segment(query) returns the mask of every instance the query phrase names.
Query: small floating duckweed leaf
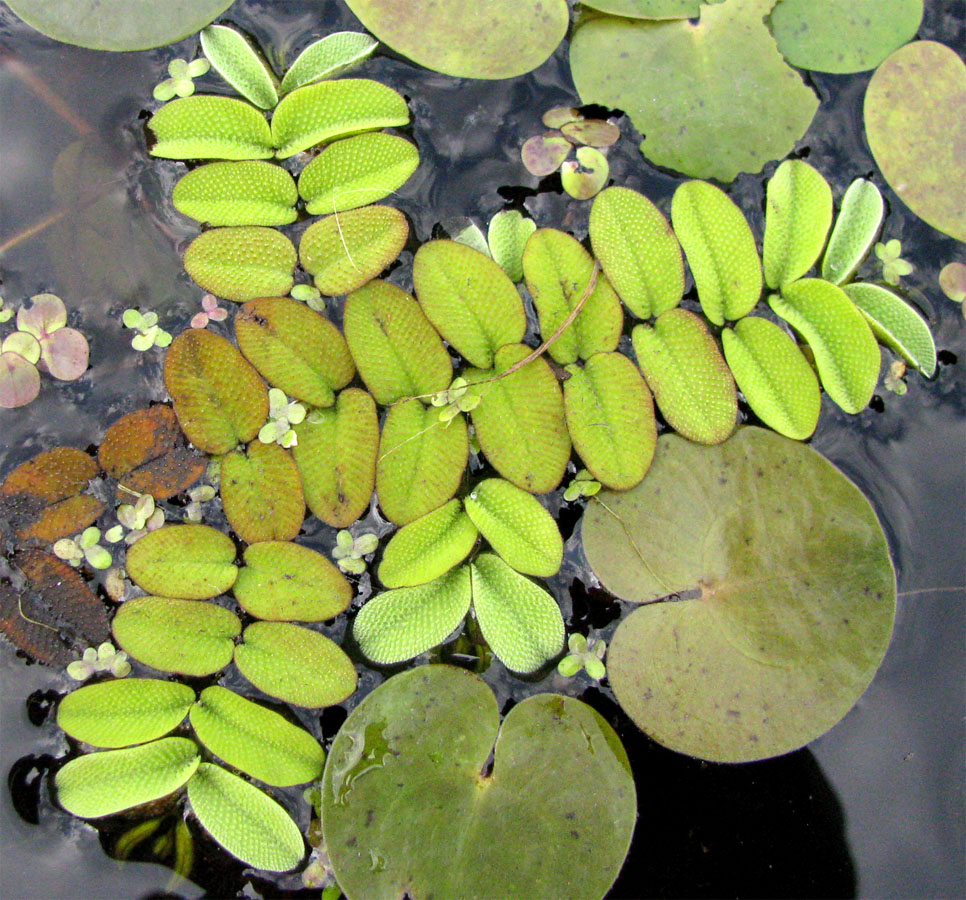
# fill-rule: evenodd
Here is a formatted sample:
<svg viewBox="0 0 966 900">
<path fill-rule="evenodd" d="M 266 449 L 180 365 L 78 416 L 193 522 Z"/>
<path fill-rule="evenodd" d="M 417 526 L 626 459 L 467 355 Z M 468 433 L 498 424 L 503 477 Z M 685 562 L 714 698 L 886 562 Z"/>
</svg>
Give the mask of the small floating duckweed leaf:
<svg viewBox="0 0 966 900">
<path fill-rule="evenodd" d="M 280 91 L 283 95 L 305 85 L 341 74 L 370 56 L 378 44 L 370 35 L 359 32 L 344 31 L 330 34 L 311 44 L 300 53 L 286 72 L 281 82 Z"/>
<path fill-rule="evenodd" d="M 945 265 L 941 271 L 938 279 L 939 285 L 944 294 L 952 301 L 961 304 L 966 302 L 966 265 L 960 262 L 952 262 Z"/>
<path fill-rule="evenodd" d="M 804 275 L 811 269 L 823 249 L 832 219 L 833 207 L 831 188 L 819 172 L 803 160 L 787 160 L 779 165 L 767 186 L 765 228 L 762 253 L 765 281 L 770 288 L 777 289 L 784 283 L 796 280 Z"/>
<path fill-rule="evenodd" d="M 34 400 L 38 395 L 41 387 L 40 376 L 35 365 L 17 353 L 9 351 L 0 352 L 0 407 L 10 409 L 25 406 Z"/>
<path fill-rule="evenodd" d="M 278 102 L 277 79 L 268 64 L 262 56 L 240 32 L 224 25 L 209 25 L 200 32 L 200 39 L 203 52 L 217 72 L 246 99 L 262 109 L 272 109 Z"/>
<path fill-rule="evenodd" d="M 239 99 L 219 96 L 193 96 L 168 102 L 149 119 L 148 127 L 157 140 L 150 150 L 152 156 L 174 159 L 217 159 L 232 160 L 265 159 L 275 156 L 271 130 L 267 121 L 259 110 Z"/>
<path fill-rule="evenodd" d="M 873 333 L 862 314 L 841 288 L 820 279 L 803 279 L 784 286 L 781 295 L 773 295 L 768 299 L 772 310 L 804 337 L 813 352 L 820 380 L 829 397 L 847 413 L 856 414 L 865 408 L 871 399 L 878 379 L 881 355 Z"/>
<path fill-rule="evenodd" d="M 416 170 L 419 164 L 419 154 L 416 146 L 401 137 L 381 132 L 354 135 L 331 143 L 302 170 L 298 183 L 298 192 L 306 202 L 306 211 L 313 215 L 326 215 L 362 207 L 385 198 L 402 186 Z"/>
<path fill-rule="evenodd" d="M 632 314 L 643 320 L 658 315 L 678 305 L 684 292 L 684 266 L 679 244 L 667 221 L 654 204 L 640 193 L 624 187 L 610 187 L 600 193 L 591 208 L 589 230 L 593 250 L 610 282 Z"/>
<path fill-rule="evenodd" d="M 606 184 L 609 178 L 609 163 L 603 153 L 591 146 L 581 146 L 576 149 L 576 161 L 565 161 L 561 167 L 561 180 L 564 190 L 573 198 L 579 200 L 587 200 L 597 195 Z"/>
<path fill-rule="evenodd" d="M 288 237 L 273 229 L 260 226 L 239 226 L 212 229 L 201 234 L 187 248 L 184 258 L 184 267 L 190 277 L 206 290 L 221 298 L 242 302 L 261 297 L 272 297 L 287 294 L 294 284 L 293 271 L 296 264 L 296 249 Z"/>
<path fill-rule="evenodd" d="M 585 669 L 589 677 L 597 681 L 602 680 L 606 675 L 606 669 L 603 660 L 606 650 L 606 642 L 602 639 L 594 639 L 588 643 L 587 639 L 583 634 L 575 633 L 568 638 L 568 646 L 569 654 L 558 663 L 557 670 L 560 675 L 567 678 L 574 677 L 581 669 Z"/>
<path fill-rule="evenodd" d="M 822 264 L 822 278 L 838 285 L 849 281 L 869 252 L 881 225 L 884 213 L 884 202 L 881 194 L 873 182 L 860 178 L 852 182 L 842 199 L 840 210 L 827 245 Z"/>
<path fill-rule="evenodd" d="M 300 424 L 306 417 L 306 408 L 295 400 L 290 401 L 285 392 L 277 388 L 270 388 L 269 393 L 269 421 L 258 431 L 258 440 L 264 444 L 277 444 L 283 448 L 288 449 L 297 445 L 297 434 L 292 426 Z"/>
<path fill-rule="evenodd" d="M 82 818 L 96 818 L 117 813 L 167 796 L 185 785 L 198 769 L 201 757 L 194 741 L 179 737 L 168 737 L 137 747 L 92 753 L 73 759 L 57 772 L 54 780 L 58 802 L 71 813 Z"/>
<path fill-rule="evenodd" d="M 174 187 L 171 200 L 177 210 L 190 218 L 216 226 L 277 226 L 293 223 L 297 217 L 295 207 L 298 197 L 295 181 L 285 169 L 261 160 L 247 160 L 232 162 L 214 162 L 199 167 L 185 174 Z"/>
<path fill-rule="evenodd" d="M 417 302 L 402 289 L 386 281 L 374 280 L 348 295 L 344 309 L 344 331 L 346 341 L 364 382 L 378 403 L 388 405 L 406 397 L 425 395 L 445 389 L 452 379 L 452 364 L 443 343 Z"/>
<path fill-rule="evenodd" d="M 353 622 L 352 633 L 362 652 L 371 661 L 380 665 L 390 665 L 410 659 L 442 643 L 460 624 L 469 610 L 471 602 L 471 580 L 469 566 L 461 566 L 428 583 L 386 591 L 375 596 L 364 605 Z"/>
<path fill-rule="evenodd" d="M 312 224 L 304 233 L 299 245 L 299 257 L 302 265 L 314 278 L 315 284 L 324 295 L 339 295 L 349 293 L 377 276 L 398 257 L 408 238 L 409 228 L 406 218 L 399 210 L 388 206 L 373 205 L 328 216 Z"/>
<path fill-rule="evenodd" d="M 145 352 L 156 346 L 162 348 L 170 346 L 173 336 L 158 325 L 158 316 L 156 312 L 150 311 L 143 313 L 134 307 L 123 310 L 122 321 L 124 327 L 137 332 L 131 341 L 131 346 L 139 352 Z"/>
<path fill-rule="evenodd" d="M 780 328 L 766 319 L 750 316 L 740 320 L 730 329 L 722 329 L 722 340 L 725 358 L 739 387 L 752 410 L 765 424 L 787 437 L 798 440 L 807 440 L 814 431 L 819 417 L 821 400 L 818 381 L 812 368 L 792 339 Z"/>
<path fill-rule="evenodd" d="M 184 599 L 208 599 L 231 589 L 237 575 L 235 545 L 228 536 L 211 527 L 203 525 L 169 525 L 145 536 L 130 548 L 127 555 L 127 569 L 132 580 L 145 591 L 162 596 Z"/>
<path fill-rule="evenodd" d="M 265 793 L 241 778 L 214 764 L 202 762 L 188 784 L 188 800 L 200 823 L 223 848 L 250 866 L 268 871 L 287 871 L 296 867 L 304 858 L 304 840 L 298 827 L 283 807 Z"/>
<path fill-rule="evenodd" d="M 901 258 L 901 242 L 896 239 L 891 239 L 883 243 L 877 242 L 874 248 L 876 257 L 880 260 L 882 268 L 882 277 L 885 282 L 897 287 L 901 278 L 912 273 L 914 266 L 906 260 Z"/>
<path fill-rule="evenodd" d="M 526 169 L 532 174 L 538 177 L 543 177 L 549 175 L 558 170 L 569 154 L 573 146 L 559 131 L 549 131 L 542 135 L 536 135 L 525 141 L 521 149 L 521 158 Z"/>
<path fill-rule="evenodd" d="M 81 377 L 87 369 L 89 358 L 89 347 L 86 339 L 80 332 L 66 326 L 67 310 L 62 300 L 54 294 L 39 294 L 30 299 L 30 305 L 24 304 L 17 313 L 17 329 L 36 339 L 40 350 L 39 368 L 60 380 L 72 381 Z M 23 356 L 26 350 L 28 361 L 34 362 L 32 351 L 23 346 L 8 346 L 5 340 L 3 351 L 13 351 Z"/>
<path fill-rule="evenodd" d="M 105 681 L 83 687 L 63 697 L 57 708 L 57 724 L 70 736 L 89 745 L 104 748 L 118 748 L 147 742 L 161 737 L 176 728 L 184 719 L 195 700 L 195 692 L 189 687 L 179 683 L 146 678 Z"/>
<path fill-rule="evenodd" d="M 285 622 L 255 622 L 245 629 L 242 643 L 235 647 L 235 661 L 240 672 L 258 688 L 267 694 L 298 706 L 317 708 L 341 703 L 355 691 L 357 676 L 354 665 L 337 644 L 319 632 Z"/>
<path fill-rule="evenodd" d="M 672 202 L 672 224 L 686 255 L 692 272 L 703 312 L 714 324 L 721 325 L 726 320 L 736 320 L 747 314 L 758 302 L 762 287 L 762 269 L 754 236 L 741 210 L 723 191 L 705 181 L 690 181 L 680 185 L 675 191 Z"/>
<path fill-rule="evenodd" d="M 322 554 L 293 542 L 267 541 L 251 545 L 244 551 L 244 564 L 233 587 L 235 597 L 246 612 L 260 619 L 280 621 L 322 621 L 333 618 L 348 607 L 354 592 L 347 580 Z"/>
<path fill-rule="evenodd" d="M 904 379 L 907 371 L 906 364 L 902 359 L 893 361 L 888 370 L 883 380 L 885 388 L 898 396 L 902 396 L 907 393 L 908 387 Z"/>
<path fill-rule="evenodd" d="M 198 701 L 190 710 L 190 722 L 199 740 L 207 749 L 230 765 L 267 784 L 284 787 L 316 780 L 321 776 L 325 757 L 323 749 L 311 734 L 290 722 L 279 714 L 218 685 L 212 685 L 203 690 Z"/>
<path fill-rule="evenodd" d="M 388 86 L 369 79 L 342 79 L 313 84 L 293 90 L 279 104 L 272 117 L 271 132 L 278 157 L 284 159 L 316 145 L 359 132 L 402 126 L 409 123 L 409 111 L 404 98 Z"/>
<path fill-rule="evenodd" d="M 597 148 L 605 148 L 615 144 L 620 137 L 620 130 L 616 125 L 608 121 L 592 119 L 582 119 L 578 121 L 562 124 L 561 133 L 569 140 L 574 143 L 578 143 Z"/>
<path fill-rule="evenodd" d="M 153 91 L 153 97 L 160 102 L 166 102 L 176 97 L 188 97 L 195 93 L 194 78 L 203 76 L 210 70 L 210 62 L 205 58 L 195 59 L 190 62 L 181 58 L 176 58 L 169 63 L 168 68 L 169 77 L 156 85 Z"/>
<path fill-rule="evenodd" d="M 461 243 L 448 240 L 433 240 L 422 245 L 416 253 L 413 264 L 413 276 L 417 298 L 428 318 L 440 334 L 470 363 L 481 368 L 490 368 L 493 364 L 493 355 L 502 346 L 522 340 L 526 329 L 526 318 L 522 301 L 512 282 L 498 264 L 485 255 Z"/>
<path fill-rule="evenodd" d="M 564 383 L 564 400 L 568 429 L 576 451 L 595 479 L 613 489 L 624 490 L 634 486 L 645 476 L 652 459 L 657 435 L 652 397 L 637 367 L 620 353 L 599 353 L 590 357 L 583 368 L 573 365 L 566 367 L 570 376 Z"/>
<path fill-rule="evenodd" d="M 525 217 L 517 210 L 505 210 L 496 214 L 489 223 L 487 240 L 491 256 L 504 271 L 513 282 L 520 282 L 523 278 L 522 256 L 527 242 L 536 229 L 536 224 L 532 219 Z"/>
<path fill-rule="evenodd" d="M 562 495 L 565 502 L 572 502 L 582 497 L 591 497 L 599 493 L 602 487 L 601 483 L 595 480 L 589 471 L 585 468 L 577 471 L 574 478 L 569 484 Z"/>
<path fill-rule="evenodd" d="M 714 339 L 700 319 L 695 314 L 683 309 L 675 309 L 663 314 L 651 326 L 639 325 L 634 328 L 632 338 L 637 361 L 658 406 L 670 426 L 688 439 L 699 443 L 714 444 L 724 441 L 734 429 L 737 416 L 737 398 L 734 380 Z"/>
<path fill-rule="evenodd" d="M 118 610 L 111 624 L 115 639 L 132 658 L 161 671 L 178 673 L 194 677 L 207 676 L 224 668 L 231 662 L 235 639 L 241 632 L 241 624 L 237 616 L 229 610 L 211 603 L 149 596 L 127 600 Z"/>
<path fill-rule="evenodd" d="M 866 319 L 876 337 L 899 354 L 911 365 L 927 377 L 932 377 L 936 367 L 936 350 L 934 341 L 927 323 L 911 306 L 891 291 L 879 285 L 866 283 L 846 284 L 843 289 Z"/>
</svg>

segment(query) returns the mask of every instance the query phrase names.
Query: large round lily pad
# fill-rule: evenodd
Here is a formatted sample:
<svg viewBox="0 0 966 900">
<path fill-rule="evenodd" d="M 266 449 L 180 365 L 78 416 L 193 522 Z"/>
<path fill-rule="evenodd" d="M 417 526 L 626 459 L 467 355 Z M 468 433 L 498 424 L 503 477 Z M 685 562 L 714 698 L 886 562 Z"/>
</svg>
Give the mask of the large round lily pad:
<svg viewBox="0 0 966 900">
<path fill-rule="evenodd" d="M 709 760 L 732 762 L 755 760 L 790 752 L 824 733 L 844 716 L 867 687 L 888 648 L 895 610 L 896 583 L 887 543 L 873 509 L 857 487 L 814 450 L 766 430 L 746 426 L 724 444 L 704 448 L 672 435 L 661 436 L 649 476 L 637 487 L 623 494 L 602 491 L 589 505 L 582 524 L 583 544 L 590 566 L 609 590 L 630 602 L 646 603 L 620 623 L 608 653 L 608 674 L 619 703 L 645 732 L 667 747 Z"/>
<path fill-rule="evenodd" d="M 591 708 L 572 698 L 543 693 L 515 705 L 501 726 L 494 694 L 479 678 L 462 669 L 429 665 L 399 674 L 370 694 L 350 715 L 332 745 L 321 787 L 324 837 L 339 885 L 350 900 L 393 900 L 403 896 L 453 898 L 601 898 L 608 891 L 626 855 L 636 816 L 636 794 L 626 755 L 613 729 Z M 492 773 L 485 771 L 491 750 L 495 752 Z"/>
</svg>

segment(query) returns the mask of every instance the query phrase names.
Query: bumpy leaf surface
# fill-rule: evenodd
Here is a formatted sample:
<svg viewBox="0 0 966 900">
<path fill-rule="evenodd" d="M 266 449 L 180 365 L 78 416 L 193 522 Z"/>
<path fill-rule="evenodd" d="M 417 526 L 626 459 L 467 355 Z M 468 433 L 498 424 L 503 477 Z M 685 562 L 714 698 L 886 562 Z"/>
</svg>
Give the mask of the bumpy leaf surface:
<svg viewBox="0 0 966 900">
<path fill-rule="evenodd" d="M 860 178 L 852 182 L 842 199 L 840 210 L 827 245 L 822 264 L 822 278 L 838 285 L 848 281 L 868 254 L 879 231 L 884 213 L 884 202 L 881 194 L 873 182 Z"/>
<path fill-rule="evenodd" d="M 271 130 L 265 118 L 255 107 L 235 98 L 215 96 L 196 95 L 168 102 L 149 120 L 148 127 L 157 140 L 150 150 L 152 156 L 176 159 L 208 159 L 241 160 L 271 158 L 274 154 Z"/>
<path fill-rule="evenodd" d="M 523 265 L 522 260 L 525 247 L 529 238 L 536 229 L 536 225 L 532 219 L 525 217 L 517 210 L 503 210 L 495 215 L 489 223 L 487 240 L 491 256 L 514 283 L 523 280 Z"/>
<path fill-rule="evenodd" d="M 235 545 L 228 536 L 209 526 L 189 524 L 175 524 L 165 526 L 144 536 L 129 548 L 127 554 L 127 571 L 132 580 L 145 591 L 161 596 L 192 600 L 212 598 L 231 589 L 237 576 Z"/>
<path fill-rule="evenodd" d="M 295 206 L 299 198 L 294 179 L 284 168 L 262 161 L 211 162 L 185 174 L 174 187 L 171 200 L 177 210 L 190 218 L 216 226 L 277 226 L 293 223 L 297 217 Z"/>
<path fill-rule="evenodd" d="M 277 79 L 262 56 L 241 33 L 232 28 L 221 25 L 211 25 L 201 30 L 200 39 L 203 52 L 217 72 L 246 99 L 262 109 L 272 109 L 278 102 Z"/>
<path fill-rule="evenodd" d="M 280 86 L 281 93 L 285 94 L 299 87 L 337 75 L 369 56 L 379 43 L 370 36 L 360 32 L 350 32 L 345 31 L 334 33 L 312 43 L 301 52 L 286 72 Z"/>
<path fill-rule="evenodd" d="M 243 302 L 259 297 L 270 297 L 287 294 L 294 282 L 293 273 L 296 263 L 296 249 L 287 237 L 274 229 L 258 226 L 239 226 L 212 229 L 201 234 L 189 246 L 184 255 L 184 266 L 190 277 L 206 290 L 225 299 Z"/>
</svg>

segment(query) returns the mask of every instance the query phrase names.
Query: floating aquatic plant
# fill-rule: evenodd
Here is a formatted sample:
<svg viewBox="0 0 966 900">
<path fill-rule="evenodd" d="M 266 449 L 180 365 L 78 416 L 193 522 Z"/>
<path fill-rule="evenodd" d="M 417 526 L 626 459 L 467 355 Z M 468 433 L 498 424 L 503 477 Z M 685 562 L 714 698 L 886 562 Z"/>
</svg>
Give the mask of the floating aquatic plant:
<svg viewBox="0 0 966 900">
<path fill-rule="evenodd" d="M 194 79 L 204 75 L 210 70 L 210 64 L 208 60 L 203 58 L 196 59 L 189 62 L 179 57 L 169 62 L 168 69 L 169 78 L 156 85 L 153 91 L 153 98 L 163 103 L 177 97 L 187 97 L 193 94 L 195 90 Z"/>
<path fill-rule="evenodd" d="M 101 531 L 97 528 L 93 526 L 87 528 L 73 539 L 63 538 L 55 542 L 53 546 L 53 551 L 56 556 L 73 566 L 77 566 L 85 561 L 95 569 L 108 569 L 112 564 L 112 558 L 110 552 L 100 545 Z"/>
<path fill-rule="evenodd" d="M 587 469 L 580 469 L 568 485 L 563 494 L 563 499 L 568 502 L 572 502 L 582 497 L 591 497 L 600 492 L 602 486 L 600 482 L 595 480 Z"/>
<path fill-rule="evenodd" d="M 271 68 L 262 56 L 240 32 L 225 25 L 209 25 L 200 32 L 202 50 L 218 74 L 250 102 L 263 109 L 272 109 L 278 102 L 278 82 Z"/>
<path fill-rule="evenodd" d="M 2 297 L 0 297 L 0 324 L 3 324 L 9 321 L 14 315 L 14 310 L 6 305 Z"/>
<path fill-rule="evenodd" d="M 163 348 L 168 347 L 172 341 L 172 335 L 158 326 L 158 316 L 156 312 L 150 311 L 143 313 L 136 309 L 130 308 L 124 311 L 122 318 L 124 327 L 138 332 L 131 341 L 131 346 L 136 350 L 143 352 L 157 346 Z"/>
<path fill-rule="evenodd" d="M 290 401 L 283 391 L 272 387 L 269 391 L 269 421 L 258 431 L 258 440 L 267 444 L 275 443 L 284 448 L 290 448 L 298 444 L 298 436 L 292 426 L 298 425 L 305 419 L 306 411 L 305 407 L 296 401 Z"/>
<path fill-rule="evenodd" d="M 902 360 L 895 360 L 890 366 L 883 383 L 887 389 L 899 396 L 907 394 L 908 386 L 904 379 L 906 372 L 906 363 Z"/>
<path fill-rule="evenodd" d="M 966 265 L 959 262 L 952 262 L 945 265 L 939 275 L 939 286 L 947 298 L 956 303 L 961 304 L 964 316 L 966 316 Z"/>
<path fill-rule="evenodd" d="M 580 670 L 584 669 L 589 677 L 597 681 L 602 680 L 606 675 L 606 669 L 603 661 L 607 647 L 606 643 L 601 637 L 589 641 L 583 634 L 575 633 L 568 638 L 568 647 L 569 653 L 560 660 L 557 667 L 558 673 L 568 679 L 578 674 Z"/>
<path fill-rule="evenodd" d="M 68 664 L 66 669 L 68 676 L 77 681 L 85 681 L 93 675 L 102 672 L 108 672 L 116 678 L 125 678 L 132 670 L 126 653 L 116 650 L 113 644 L 105 641 L 96 648 L 89 647 L 84 652 L 80 660 L 76 660 Z"/>
<path fill-rule="evenodd" d="M 374 50 L 379 43 L 369 35 L 358 32 L 335 32 L 312 43 L 302 50 L 292 63 L 282 80 L 279 90 L 283 95 L 299 87 L 340 74 L 367 58 Z"/>
<path fill-rule="evenodd" d="M 875 254 L 881 263 L 883 280 L 890 285 L 897 286 L 901 278 L 912 273 L 914 266 L 909 262 L 901 257 L 902 248 L 899 239 L 890 239 L 884 243 L 880 242 L 876 243 L 874 248 Z"/>
<path fill-rule="evenodd" d="M 114 526 L 107 531 L 104 536 L 108 542 L 115 543 L 123 539 L 130 546 L 150 531 L 154 531 L 162 527 L 165 522 L 165 511 L 156 505 L 155 498 L 149 494 L 145 493 L 138 497 L 134 504 L 127 503 L 119 505 L 117 512 L 118 525 Z"/>
<path fill-rule="evenodd" d="M 366 565 L 365 557 L 374 553 L 378 546 L 378 536 L 372 533 L 366 533 L 354 537 L 348 530 L 340 530 L 337 534 L 336 547 L 332 550 L 332 555 L 341 571 L 351 574 L 359 575 L 365 572 Z"/>
<path fill-rule="evenodd" d="M 228 316 L 227 310 L 219 306 L 216 298 L 211 294 L 206 294 L 201 300 L 202 311 L 194 315 L 190 322 L 190 327 L 195 328 L 206 328 L 210 321 L 224 321 Z"/>
</svg>

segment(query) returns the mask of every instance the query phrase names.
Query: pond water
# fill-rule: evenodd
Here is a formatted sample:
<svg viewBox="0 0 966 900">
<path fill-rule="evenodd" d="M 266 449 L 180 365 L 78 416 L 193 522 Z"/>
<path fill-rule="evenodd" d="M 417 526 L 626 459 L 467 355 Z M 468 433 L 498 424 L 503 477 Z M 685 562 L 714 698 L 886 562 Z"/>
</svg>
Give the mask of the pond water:
<svg viewBox="0 0 966 900">
<path fill-rule="evenodd" d="M 881 389 L 869 410 L 848 417 L 824 398 L 822 416 L 811 445 L 845 471 L 872 501 L 888 535 L 902 591 L 892 646 L 870 689 L 841 723 L 806 749 L 778 759 L 740 766 L 712 765 L 675 754 L 646 739 L 618 708 L 608 688 L 551 675 L 539 682 L 512 679 L 498 663 L 483 674 L 503 704 L 543 690 L 575 694 L 596 707 L 617 729 L 633 762 L 640 813 L 631 853 L 610 897 L 775 896 L 953 897 L 966 895 L 963 710 L 966 706 L 966 533 L 966 342 L 963 316 L 937 289 L 941 266 L 964 255 L 964 247 L 914 218 L 875 174 L 890 207 L 885 234 L 899 239 L 916 269 L 904 282 L 928 315 L 940 354 L 940 368 L 931 382 L 911 373 L 905 397 Z M 44 448 L 94 445 L 117 416 L 165 397 L 159 352 L 135 353 L 118 320 L 128 305 L 157 311 L 166 329 L 177 334 L 197 310 L 201 292 L 184 274 L 179 256 L 197 228 L 171 208 L 170 191 L 183 166 L 149 158 L 145 152 L 144 109 L 170 58 L 195 56 L 196 40 L 136 55 L 99 53 L 57 44 L 33 32 L 0 6 L 0 277 L 8 305 L 49 289 L 65 299 L 73 321 L 90 339 L 92 368 L 77 384 L 44 382 L 40 397 L 26 409 L 0 411 L 0 476 Z M 7 900 L 99 898 L 307 896 L 296 873 L 271 880 L 249 875 L 198 833 L 195 884 L 170 882 L 170 870 L 147 860 L 120 864 L 105 855 L 115 839 L 68 815 L 52 802 L 46 771 L 69 748 L 47 712 L 69 685 L 65 674 L 24 662 L 5 641 L 0 644 L 0 764 L 9 784 L 0 797 L 0 897 Z M 471 82 L 427 72 L 391 55 L 377 55 L 358 71 L 395 87 L 409 98 L 422 165 L 392 202 L 409 216 L 419 243 L 451 216 L 470 216 L 482 226 L 507 203 L 526 209 L 537 222 L 585 236 L 589 206 L 561 194 L 556 176 L 538 183 L 520 166 L 519 149 L 549 107 L 576 102 L 563 49 L 527 77 L 500 82 Z M 869 74 L 808 77 L 823 103 L 798 152 L 827 177 L 838 198 L 853 178 L 877 172 L 861 132 L 861 104 Z M 341 2 L 238 0 L 228 16 L 280 61 L 313 35 L 359 26 Z M 609 637 L 624 609 L 595 585 L 571 537 L 564 569 L 548 583 L 571 626 L 591 622 Z M 648 167 L 636 148 L 639 139 L 625 118 L 622 139 L 610 157 L 612 182 L 639 189 L 666 210 L 679 178 Z M 965 7 L 957 2 L 930 2 L 919 36 L 966 47 Z M 331 741 L 346 713 L 387 674 L 361 668 L 360 691 L 341 709 L 299 716 L 312 733 Z M 728 189 L 760 235 L 763 222 L 763 184 L 774 163 L 762 175 L 742 176 Z M 304 543 L 328 551 L 335 532 L 310 521 Z M 308 809 L 295 789 L 286 798 L 301 827 L 308 827 Z M 577 523 L 574 511 L 558 512 L 565 538 Z M 406 288 L 405 264 L 393 276 Z M 372 513 L 368 524 L 387 531 Z"/>
</svg>

